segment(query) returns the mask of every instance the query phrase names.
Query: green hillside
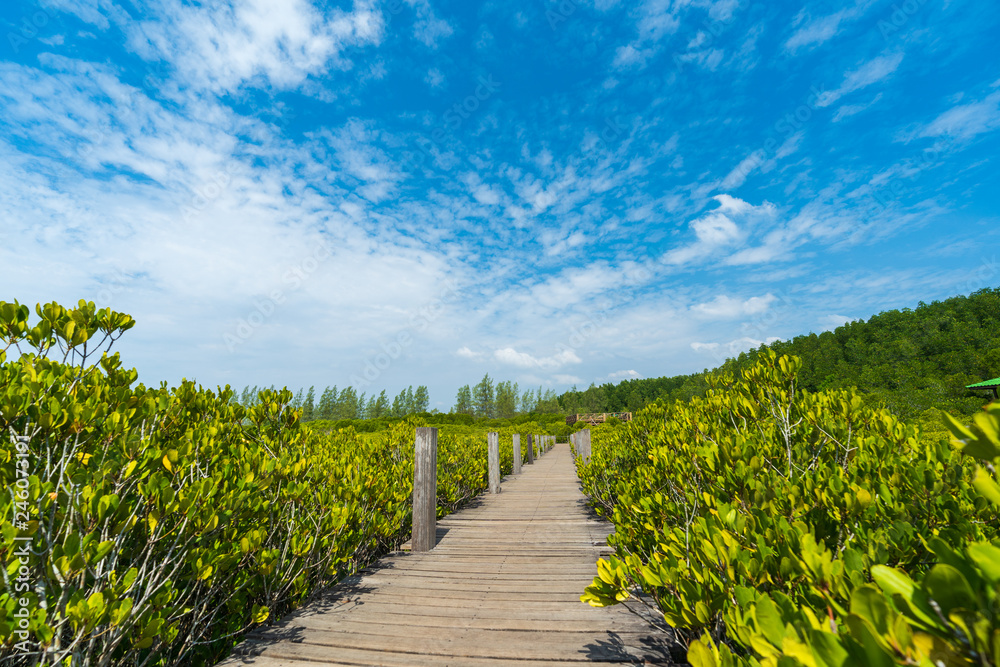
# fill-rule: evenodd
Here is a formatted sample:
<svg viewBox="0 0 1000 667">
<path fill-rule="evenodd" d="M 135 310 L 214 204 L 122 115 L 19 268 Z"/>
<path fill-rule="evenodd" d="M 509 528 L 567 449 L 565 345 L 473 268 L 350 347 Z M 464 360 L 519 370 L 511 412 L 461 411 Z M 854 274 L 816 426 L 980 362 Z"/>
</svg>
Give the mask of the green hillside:
<svg viewBox="0 0 1000 667">
<path fill-rule="evenodd" d="M 912 418 L 934 407 L 958 415 L 971 415 L 985 403 L 985 394 L 964 389 L 966 385 L 1000 376 L 1000 288 L 987 288 L 974 293 L 928 304 L 921 302 L 913 309 L 891 310 L 820 334 L 812 333 L 766 346 L 781 354 L 798 356 L 804 361 L 799 377 L 802 388 L 812 390 L 856 387 L 903 418 Z M 746 369 L 759 357 L 758 349 L 728 360 L 721 368 L 685 376 L 627 381 L 614 385 L 593 386 L 585 391 L 569 391 L 558 398 L 565 412 L 634 410 L 658 398 L 688 398 L 706 391 L 705 375 L 720 370 Z"/>
</svg>

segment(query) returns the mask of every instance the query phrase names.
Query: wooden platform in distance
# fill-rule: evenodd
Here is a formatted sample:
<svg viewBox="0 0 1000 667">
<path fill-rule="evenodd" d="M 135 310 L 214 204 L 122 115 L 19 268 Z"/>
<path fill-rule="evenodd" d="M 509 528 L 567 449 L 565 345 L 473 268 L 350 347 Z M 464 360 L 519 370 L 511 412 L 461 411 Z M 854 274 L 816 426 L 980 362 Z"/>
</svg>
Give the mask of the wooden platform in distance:
<svg viewBox="0 0 1000 667">
<path fill-rule="evenodd" d="M 609 552 L 605 542 L 612 526 L 589 513 L 578 483 L 568 445 L 559 444 L 516 477 L 505 477 L 500 495 L 484 495 L 470 507 L 438 521 L 438 544 L 431 552 L 391 554 L 363 573 L 327 590 L 314 602 L 240 644 L 223 666 L 302 667 L 309 665 L 379 665 L 394 666 L 514 664 L 529 667 L 588 663 L 671 665 L 672 636 L 659 619 L 637 603 L 598 610 L 580 602 L 579 597 L 596 574 L 596 559 Z"/>
</svg>

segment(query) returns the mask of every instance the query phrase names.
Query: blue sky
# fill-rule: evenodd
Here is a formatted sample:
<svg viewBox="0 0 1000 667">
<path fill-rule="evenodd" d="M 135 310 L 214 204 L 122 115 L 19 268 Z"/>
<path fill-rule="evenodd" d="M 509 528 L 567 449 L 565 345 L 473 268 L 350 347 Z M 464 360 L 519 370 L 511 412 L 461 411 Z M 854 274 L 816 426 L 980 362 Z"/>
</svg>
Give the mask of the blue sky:
<svg viewBox="0 0 1000 667">
<path fill-rule="evenodd" d="M 968 1 L 753 2 L 734 0 L 593 0 L 473 2 L 453 0 L 178 2 L 174 0 L 10 0 L 0 13 L 0 300 L 76 302 L 80 297 L 134 315 L 138 321 L 119 349 L 147 385 L 193 377 L 205 385 L 354 386 L 367 392 L 426 384 L 434 407 L 448 410 L 459 385 L 490 376 L 553 388 L 693 372 L 764 341 L 833 328 L 848 320 L 1000 284 L 998 195 L 1000 139 L 1000 5 Z"/>
</svg>

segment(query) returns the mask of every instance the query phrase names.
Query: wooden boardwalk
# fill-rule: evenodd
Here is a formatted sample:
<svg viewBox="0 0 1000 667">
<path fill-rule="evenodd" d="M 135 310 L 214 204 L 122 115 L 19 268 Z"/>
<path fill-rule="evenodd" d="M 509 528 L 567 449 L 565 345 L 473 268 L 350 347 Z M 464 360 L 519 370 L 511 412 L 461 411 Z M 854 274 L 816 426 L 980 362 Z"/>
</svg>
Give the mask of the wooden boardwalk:
<svg viewBox="0 0 1000 667">
<path fill-rule="evenodd" d="M 605 541 L 612 527 L 589 513 L 575 473 L 568 445 L 560 444 L 516 476 L 505 477 L 500 495 L 483 495 L 473 506 L 438 521 L 438 545 L 430 552 L 392 554 L 362 573 L 324 592 L 316 601 L 242 643 L 223 666 L 302 667 L 309 665 L 519 665 L 523 667 L 565 665 L 591 662 L 670 665 L 671 637 L 640 604 L 595 610 L 578 599 L 596 574 L 595 560 L 608 552 Z"/>
</svg>

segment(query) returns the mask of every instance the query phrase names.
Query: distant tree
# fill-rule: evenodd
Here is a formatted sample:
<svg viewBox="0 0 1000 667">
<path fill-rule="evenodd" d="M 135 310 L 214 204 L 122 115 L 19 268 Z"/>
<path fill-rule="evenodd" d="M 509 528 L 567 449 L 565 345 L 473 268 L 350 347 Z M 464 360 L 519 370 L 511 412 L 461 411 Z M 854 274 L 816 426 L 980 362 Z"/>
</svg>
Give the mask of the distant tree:
<svg viewBox="0 0 1000 667">
<path fill-rule="evenodd" d="M 637 411 L 643 407 L 644 401 L 638 389 L 633 388 L 629 393 L 625 407 L 625 411 L 632 412 Z"/>
<path fill-rule="evenodd" d="M 377 418 L 389 415 L 391 408 L 390 401 L 385 390 L 382 390 L 377 399 L 373 398 L 374 403 L 370 403 L 371 410 L 370 414 L 366 415 L 366 418 L 371 419 Z"/>
<path fill-rule="evenodd" d="M 464 385 L 458 390 L 456 398 L 456 404 L 453 411 L 457 414 L 463 414 L 472 415 L 474 411 L 472 399 L 472 394 L 469 385 Z"/>
<path fill-rule="evenodd" d="M 303 412 L 302 417 L 302 421 L 309 421 L 314 418 L 315 404 L 315 387 L 311 386 L 308 391 L 304 400 L 302 408 Z"/>
<path fill-rule="evenodd" d="M 402 390 L 392 401 L 390 412 L 391 416 L 398 418 L 408 414 L 408 408 L 406 400 L 406 390 Z"/>
<path fill-rule="evenodd" d="M 581 396 L 583 407 L 587 413 L 602 413 L 607 411 L 607 403 L 604 390 L 592 383 L 585 392 Z"/>
<path fill-rule="evenodd" d="M 548 389 L 543 393 L 538 405 L 537 411 L 541 413 L 549 413 L 554 414 L 562 411 L 557 395 L 554 390 Z"/>
<path fill-rule="evenodd" d="M 535 412 L 537 403 L 535 396 L 532 390 L 528 389 L 522 395 L 520 401 L 520 412 L 523 414 L 529 414 Z"/>
<path fill-rule="evenodd" d="M 420 385 L 416 390 L 414 394 L 413 405 L 413 411 L 417 413 L 427 412 L 429 405 L 429 394 L 427 386 Z"/>
<path fill-rule="evenodd" d="M 487 373 L 483 378 L 480 383 L 475 386 L 472 391 L 472 399 L 475 417 L 483 418 L 493 418 L 495 414 L 495 400 L 494 385 L 492 380 Z"/>
<path fill-rule="evenodd" d="M 495 394 L 495 417 L 508 419 L 514 417 L 517 412 L 519 400 L 519 389 L 517 384 L 509 381 L 497 382 Z"/>
<path fill-rule="evenodd" d="M 337 395 L 335 399 L 331 418 L 336 420 L 357 418 L 357 395 L 352 387 L 346 387 Z"/>
<path fill-rule="evenodd" d="M 322 420 L 328 420 L 333 418 L 336 401 L 338 395 L 336 385 L 333 388 L 327 387 L 322 393 L 318 404 L 315 411 L 314 418 Z"/>
<path fill-rule="evenodd" d="M 405 415 L 412 414 L 417 411 L 415 407 L 415 397 L 413 388 L 411 384 L 407 389 L 405 394 L 404 405 Z"/>
</svg>

